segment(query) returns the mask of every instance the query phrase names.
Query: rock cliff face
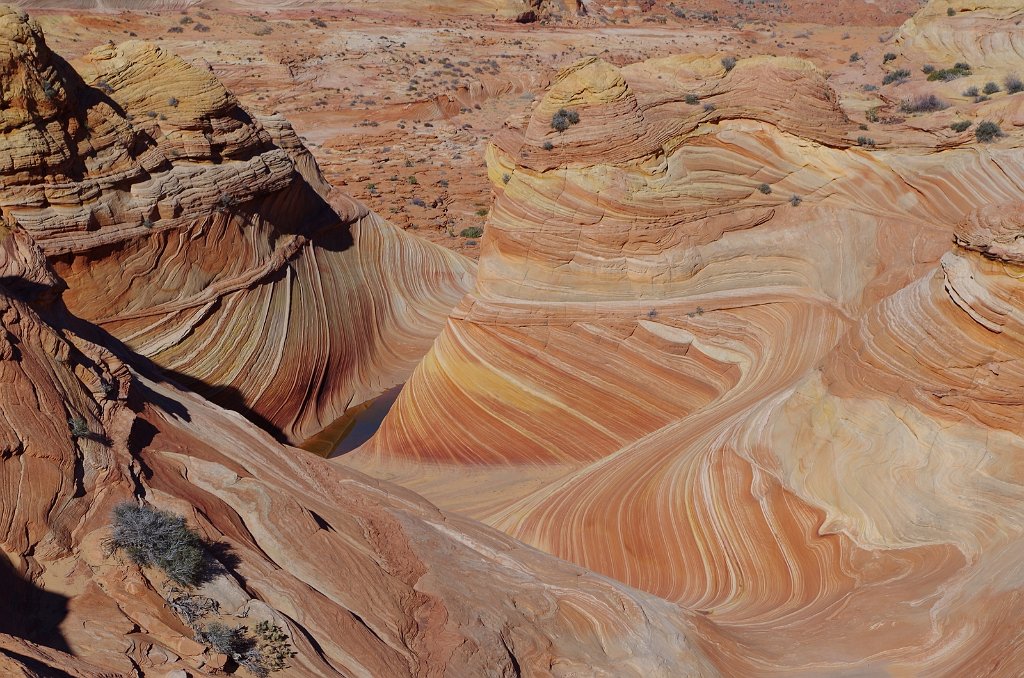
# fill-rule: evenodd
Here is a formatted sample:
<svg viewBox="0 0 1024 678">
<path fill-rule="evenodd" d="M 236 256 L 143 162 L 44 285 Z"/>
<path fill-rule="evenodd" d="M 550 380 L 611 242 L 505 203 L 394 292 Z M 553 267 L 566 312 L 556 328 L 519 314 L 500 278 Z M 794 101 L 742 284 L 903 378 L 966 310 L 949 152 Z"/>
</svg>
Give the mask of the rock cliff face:
<svg viewBox="0 0 1024 678">
<path fill-rule="evenodd" d="M 424 352 L 468 284 L 474 268 L 466 259 L 408 236 L 329 186 L 284 119 L 251 117 L 209 72 L 188 64 L 154 46 L 136 42 L 96 49 L 75 70 L 48 50 L 37 27 L 10 9 L 0 16 L 7 104 L 3 110 L 3 217 L 33 238 L 68 288 L 63 300 L 75 315 L 94 322 L 136 352 L 179 375 L 181 381 L 224 404 L 239 409 L 282 438 L 295 443 L 321 430 L 346 409 L 402 381 Z"/>
<path fill-rule="evenodd" d="M 1017 122 L 1024 94 L 891 122 L 876 146 L 855 141 L 862 133 L 841 104 L 859 96 L 837 92 L 813 66 L 796 60 L 756 58 L 723 68 L 720 59 L 683 56 L 618 68 L 594 59 L 567 68 L 526 120 L 514 121 L 488 152 L 496 199 L 482 246 L 477 286 L 459 305 L 373 440 L 341 462 L 415 489 L 445 508 L 463 511 L 537 547 L 707 615 L 700 631 L 718 668 L 728 675 L 1018 675 L 1024 667 L 1011 627 L 1021 620 L 1014 562 L 1020 561 L 1024 439 L 1024 353 L 1020 199 L 1024 178 Z M 987 145 L 947 128 L 955 114 L 1000 122 L 1006 135 Z M 952 32 L 958 43 L 990 14 L 964 5 Z M 930 26 L 937 2 L 902 30 L 904 38 Z M 558 133 L 551 118 L 562 108 L 578 113 L 579 122 Z M 996 71 L 999 77 L 1024 65 L 1013 51 Z"/>
<path fill-rule="evenodd" d="M 417 496 L 283 445 L 242 416 L 181 388 L 181 381 L 238 388 L 250 410 L 295 436 L 345 399 L 338 392 L 373 388 L 406 366 L 470 268 L 460 259 L 399 235 L 359 205 L 332 191 L 281 119 L 252 120 L 212 78 L 148 45 L 100 49 L 77 72 L 45 48 L 38 26 L 22 14 L 0 9 L 5 93 L 3 112 L 3 224 L 0 228 L 0 540 L 4 595 L 0 617 L 0 669 L 6 675 L 222 675 L 227 659 L 196 640 L 195 629 L 213 620 L 252 627 L 262 620 L 280 625 L 295 653 L 287 676 L 571 675 L 704 676 L 717 674 L 694 639 L 696 619 L 668 603 L 524 546 L 490 528 L 439 511 Z M 211 575 L 200 588 L 190 592 L 108 550 L 112 507 L 121 501 L 138 499 L 185 516 L 210 545 Z"/>
</svg>

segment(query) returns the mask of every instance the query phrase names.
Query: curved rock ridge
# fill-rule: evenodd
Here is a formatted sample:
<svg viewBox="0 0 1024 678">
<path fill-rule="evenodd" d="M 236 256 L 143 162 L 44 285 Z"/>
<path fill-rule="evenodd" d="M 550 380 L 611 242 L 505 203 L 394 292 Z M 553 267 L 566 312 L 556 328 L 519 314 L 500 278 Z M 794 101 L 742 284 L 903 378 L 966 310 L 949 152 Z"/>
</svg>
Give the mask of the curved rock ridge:
<svg viewBox="0 0 1024 678">
<path fill-rule="evenodd" d="M 592 61 L 568 69 L 528 125 L 512 126 L 487 152 L 496 197 L 484 237 L 476 287 L 456 308 L 430 353 L 417 368 L 374 438 L 340 463 L 419 491 L 442 507 L 475 517 L 539 548 L 673 601 L 705 618 L 699 629 L 717 669 L 728 675 L 1017 675 L 1024 662 L 1005 621 L 1019 619 L 1016 575 L 1007 570 L 1019 558 L 1024 408 L 1020 194 L 1024 181 L 1019 135 L 1012 131 L 993 145 L 899 145 L 922 131 L 894 125 L 890 148 L 858 148 L 833 127 L 847 118 L 823 76 L 797 62 L 742 60 L 728 73 L 716 58 L 680 57 L 617 69 Z M 560 144 L 544 152 L 541 122 L 574 101 L 581 121 L 563 133 L 543 133 Z M 604 106 L 624 110 L 626 137 L 615 139 Z M 716 107 L 684 104 L 689 91 Z M 591 106 L 598 132 L 586 128 Z"/>
<path fill-rule="evenodd" d="M 697 645 L 693 621 L 677 607 L 529 548 L 469 520 L 442 513 L 417 496 L 280 445 L 246 419 L 167 383 L 137 356 L 119 350 L 120 358 L 94 341 L 108 337 L 101 329 L 73 318 L 44 286 L 16 288 L 33 243 L 4 235 L 5 251 L 14 252 L 0 263 L 0 533 L 4 625 L 25 637 L 0 634 L 0 663 L 5 675 L 69 675 L 93 678 L 127 675 L 222 675 L 225 659 L 195 639 L 195 631 L 214 621 L 251 628 L 264 620 L 281 626 L 295 654 L 286 676 L 375 676 L 569 674 L 604 676 L 717 676 Z M 154 568 L 141 569 L 107 548 L 112 506 L 135 497 L 184 515 L 209 543 L 210 576 L 197 590 L 183 591 Z M 195 620 L 175 611 L 187 596 L 199 596 L 208 610 Z"/>
<path fill-rule="evenodd" d="M 1024 7 L 1015 0 L 929 0 L 926 6 L 904 23 L 896 37 L 896 45 L 907 53 L 915 53 L 925 59 L 951 65 L 956 61 L 965 61 L 975 68 L 1004 69 L 1008 67 L 1020 68 L 1024 63 L 1024 38 L 1017 24 L 1024 16 Z M 955 11 L 951 17 L 947 12 L 951 7 Z"/>
<path fill-rule="evenodd" d="M 189 64 L 154 45 L 137 42 L 99 47 L 73 69 L 49 51 L 35 22 L 7 8 L 0 15 L 0 33 L 11 46 L 4 66 L 15 83 L 2 142 L 16 166 L 1 174 L 9 185 L 0 202 L 6 224 L 29 235 L 40 246 L 68 290 L 63 299 L 74 314 L 91 321 L 201 392 L 243 412 L 280 437 L 296 443 L 315 434 L 349 408 L 404 380 L 440 329 L 445 315 L 469 286 L 474 266 L 465 258 L 402 233 L 356 201 L 330 187 L 292 129 L 280 116 L 254 117 L 204 68 Z"/>
</svg>

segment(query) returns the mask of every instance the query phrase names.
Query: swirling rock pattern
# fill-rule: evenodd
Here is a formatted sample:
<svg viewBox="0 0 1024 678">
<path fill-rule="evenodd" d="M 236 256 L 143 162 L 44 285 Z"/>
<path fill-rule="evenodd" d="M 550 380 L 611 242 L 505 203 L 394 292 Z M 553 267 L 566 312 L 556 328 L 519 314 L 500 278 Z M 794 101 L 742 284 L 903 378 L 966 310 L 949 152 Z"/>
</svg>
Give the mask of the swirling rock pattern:
<svg viewBox="0 0 1024 678">
<path fill-rule="evenodd" d="M 117 63 L 94 107 L 113 120 L 75 128 L 71 120 L 90 120 L 94 109 L 77 109 L 74 85 L 65 87 L 51 109 L 28 106 L 5 140 L 21 140 L 40 124 L 56 146 L 29 150 L 10 172 L 0 236 L 0 549 L 0 673 L 13 676 L 214 676 L 235 668 L 196 636 L 206 622 L 220 620 L 234 626 L 271 622 L 281 627 L 296 655 L 288 659 L 288 676 L 562 675 L 700 677 L 718 675 L 698 645 L 697 618 L 666 602 L 522 545 L 506 535 L 466 519 L 441 512 L 418 496 L 280 444 L 246 418 L 182 389 L 159 368 L 186 346 L 200 346 L 182 372 L 225 369 L 224 383 L 259 384 L 263 393 L 305 388 L 303 405 L 338 384 L 313 379 L 260 345 L 263 326 L 279 333 L 270 345 L 300 344 L 303 366 L 319 369 L 332 360 L 352 360 L 352 370 L 371 382 L 412 355 L 408 346 L 378 343 L 381 365 L 345 354 L 332 322 L 373 345 L 373 331 L 388 330 L 391 312 L 408 324 L 392 328 L 398 340 L 419 341 L 420 321 L 440 312 L 437 288 L 456 291 L 465 262 L 398 236 L 354 202 L 326 191 L 312 163 L 282 121 L 251 122 L 211 78 L 197 76 L 192 92 L 214 119 L 190 110 L 165 112 L 174 160 L 116 112 L 131 105 L 155 106 L 168 96 L 157 78 L 146 93 L 117 95 L 116 77 L 133 83 L 138 60 L 162 63 L 174 78 L 193 72 L 151 47 L 131 45 L 94 54 L 94 63 Z M 154 568 L 140 568 L 108 548 L 112 506 L 137 499 L 178 512 L 210 542 L 211 579 L 192 592 L 216 610 L 193 620 L 171 605 L 182 592 Z M 67 85 L 71 70 L 43 50 L 38 28 L 21 15 L 0 12 L 9 42 L 46 56 Z M 51 74 L 46 68 L 21 75 L 31 96 Z M 240 201 L 196 216 L 219 192 Z M 305 294 L 321 302 L 313 325 L 302 313 Z M 137 142 L 124 148 L 111 141 L 120 133 Z M 124 223 L 150 213 L 153 225 Z M 298 410 L 270 410 L 288 421 Z M 114 137 L 89 141 L 106 128 Z M 215 361 L 206 352 L 226 351 Z"/>
<path fill-rule="evenodd" d="M 947 144 L 936 122 L 894 123 L 887 147 L 868 151 L 849 142 L 857 133 L 825 78 L 802 61 L 763 58 L 741 61 L 729 72 L 715 59 L 687 55 L 619 68 L 591 59 L 565 70 L 529 120 L 511 124 L 488 152 L 496 194 L 474 289 L 460 304 L 373 439 L 341 463 L 393 480 L 542 549 L 680 604 L 703 617 L 699 632 L 710 661 L 726 675 L 867 675 L 1012 676 L 1024 672 L 1024 656 L 1014 638 L 1021 618 L 1019 576 L 1024 440 L 1024 218 L 1019 200 L 1024 184 L 1019 135 L 1011 127 L 996 145 Z M 549 124 L 559 107 L 578 110 L 580 123 L 559 134 Z M 964 10 L 961 25 L 968 32 L 988 15 Z M 1019 97 L 1002 103 L 1003 111 L 1019 109 Z"/>
<path fill-rule="evenodd" d="M 253 118 L 210 73 L 149 44 L 137 42 L 97 48 L 75 70 L 49 51 L 35 22 L 8 8 L 0 13 L 0 33 L 7 50 L 0 58 L 11 86 L 3 116 L 3 211 L 6 221 L 36 241 L 68 288 L 63 300 L 74 314 L 94 322 L 131 348 L 221 403 L 239 409 L 282 438 L 296 443 L 320 431 L 352 404 L 359 403 L 404 380 L 439 330 L 445 315 L 464 293 L 474 268 L 466 259 L 403 234 L 355 201 L 329 187 L 287 123 L 278 117 Z"/>
</svg>

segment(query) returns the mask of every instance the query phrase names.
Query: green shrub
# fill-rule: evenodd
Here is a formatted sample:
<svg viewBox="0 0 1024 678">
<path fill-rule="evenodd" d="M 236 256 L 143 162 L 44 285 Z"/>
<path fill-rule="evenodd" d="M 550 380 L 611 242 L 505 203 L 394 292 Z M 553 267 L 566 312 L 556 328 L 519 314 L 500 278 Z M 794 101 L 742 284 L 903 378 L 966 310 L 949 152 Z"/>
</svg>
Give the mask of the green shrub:
<svg viewBox="0 0 1024 678">
<path fill-rule="evenodd" d="M 865 136 L 859 136 L 857 140 L 858 145 L 864 147 L 875 147 L 875 142 L 872 138 Z"/>
<path fill-rule="evenodd" d="M 86 420 L 81 417 L 73 417 L 68 419 L 68 425 L 72 438 L 89 438 L 93 435 Z"/>
<path fill-rule="evenodd" d="M 972 71 L 971 66 L 964 62 L 957 62 L 953 67 L 945 69 L 935 70 L 929 74 L 927 79 L 930 81 L 949 81 L 971 75 Z"/>
<path fill-rule="evenodd" d="M 112 534 L 108 542 L 109 551 L 122 551 L 136 564 L 143 567 L 154 566 L 160 568 L 172 581 L 185 586 L 195 586 L 201 583 L 206 565 L 206 552 L 201 538 L 198 533 L 189 528 L 184 517 L 147 506 L 140 506 L 131 502 L 124 502 L 113 508 L 113 519 Z"/>
<path fill-rule="evenodd" d="M 901 84 L 910 78 L 910 71 L 906 69 L 897 69 L 890 72 L 885 75 L 882 82 L 883 85 L 896 84 Z M 930 75 L 928 79 L 932 79 Z"/>
<path fill-rule="evenodd" d="M 1004 136 L 1002 131 L 998 124 L 990 121 L 984 121 L 978 125 L 975 131 L 976 139 L 980 142 L 987 143 L 995 140 L 996 138 Z"/>
<path fill-rule="evenodd" d="M 949 7 L 948 9 L 947 7 L 947 16 L 951 17 L 956 15 L 956 11 L 953 7 Z"/>
<path fill-rule="evenodd" d="M 480 227 L 473 226 L 475 227 L 469 227 L 464 229 L 460 232 L 460 236 L 466 238 L 477 238 L 481 237 L 483 233 L 483 229 Z"/>
<path fill-rule="evenodd" d="M 258 643 L 262 666 L 267 670 L 273 672 L 279 671 L 288 667 L 287 660 L 297 654 L 292 648 L 288 635 L 283 632 L 279 626 L 267 621 L 260 621 L 255 628 L 255 635 Z"/>
<path fill-rule="evenodd" d="M 956 121 L 950 124 L 950 128 L 956 132 L 961 133 L 965 131 L 972 126 L 972 122 L 964 120 L 962 121 Z"/>
<path fill-rule="evenodd" d="M 560 133 L 572 126 L 579 123 L 579 116 L 577 112 L 572 110 L 563 109 L 558 110 L 552 117 L 551 123 L 551 127 Z"/>
</svg>

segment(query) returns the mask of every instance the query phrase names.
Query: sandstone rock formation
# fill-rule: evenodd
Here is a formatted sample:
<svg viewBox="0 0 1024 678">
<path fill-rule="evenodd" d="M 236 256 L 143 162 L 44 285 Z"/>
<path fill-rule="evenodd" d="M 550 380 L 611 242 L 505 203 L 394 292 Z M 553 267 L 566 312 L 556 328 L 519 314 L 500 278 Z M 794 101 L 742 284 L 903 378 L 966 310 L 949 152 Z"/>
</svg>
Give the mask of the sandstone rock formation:
<svg viewBox="0 0 1024 678">
<path fill-rule="evenodd" d="M 284 119 L 252 117 L 211 74 L 149 44 L 134 42 L 96 49 L 75 70 L 49 51 L 37 26 L 11 9 L 0 15 L 5 82 L 11 82 L 3 115 L 3 214 L 37 242 L 68 289 L 63 299 L 74 314 L 91 321 L 204 394 L 244 412 L 283 439 L 297 443 L 322 429 L 346 409 L 404 380 L 470 282 L 473 266 L 464 258 L 406 235 L 329 186 Z"/>
<path fill-rule="evenodd" d="M 860 132 L 843 104 L 862 95 L 837 91 L 810 63 L 758 57 L 727 68 L 718 57 L 681 56 L 618 68 L 594 59 L 567 68 L 526 120 L 514 121 L 487 153 L 496 196 L 484 241 L 476 288 L 457 307 L 431 352 L 417 368 L 374 440 L 340 462 L 417 490 L 441 506 L 481 519 L 528 543 L 699 612 L 707 622 L 699 628 L 717 668 L 729 675 L 892 675 L 1011 676 L 1024 670 L 1014 630 L 1021 618 L 1014 562 L 1019 560 L 1024 425 L 1021 243 L 1024 239 L 1019 119 L 1022 94 L 889 123 L 879 145 L 856 142 Z M 956 114 L 999 121 L 1005 135 L 989 145 L 947 129 Z M 558 133 L 551 118 L 560 108 L 578 112 L 580 122 Z M 952 28 L 972 32 L 987 12 L 981 7 Z M 1023 65 L 1012 49 L 1003 53 L 1003 72 Z M 927 59 L 908 46 L 903 59 Z"/>
<path fill-rule="evenodd" d="M 7 676 L 223 675 L 228 660 L 197 640 L 194 629 L 213 619 L 251 627 L 264 620 L 281 626 L 295 652 L 287 676 L 569 675 L 706 676 L 718 674 L 697 644 L 696 619 L 675 606 L 544 554 L 467 519 L 442 513 L 419 497 L 280 444 L 246 418 L 179 387 L 181 375 L 205 378 L 203 363 L 249 394 L 306 388 L 300 402 L 312 402 L 330 387 L 301 372 L 346 360 L 366 384 L 407 359 L 424 326 L 416 325 L 458 289 L 465 262 L 402 236 L 318 179 L 315 165 L 280 120 L 254 121 L 213 81 L 152 47 L 134 44 L 97 51 L 81 69 L 96 87 L 77 82 L 74 69 L 45 49 L 38 26 L 16 11 L 0 10 L 0 42 L 5 46 L 4 197 L 0 247 L 0 539 L 4 593 L 0 618 L 0 667 Z M 209 543 L 210 577 L 195 591 L 182 590 L 153 568 L 140 568 L 108 548 L 112 507 L 122 501 L 141 500 L 185 516 Z M 278 401 L 255 398 L 251 408 L 297 432 L 290 393 Z M 356 333 L 383 355 L 379 362 L 355 359 L 331 323 Z M 172 381 L 160 366 L 195 341 Z M 307 293 L 322 301 L 318 316 L 304 317 L 301 303 Z M 137 107 L 155 112 L 141 129 L 126 118 Z M 208 608 L 196 619 L 182 611 L 192 596 Z M 300 352 L 294 365 L 283 364 L 281 342 Z M 278 332 L 276 340 L 260 349 L 262 323 Z M 260 368 L 255 386 L 241 367 Z"/>
</svg>

